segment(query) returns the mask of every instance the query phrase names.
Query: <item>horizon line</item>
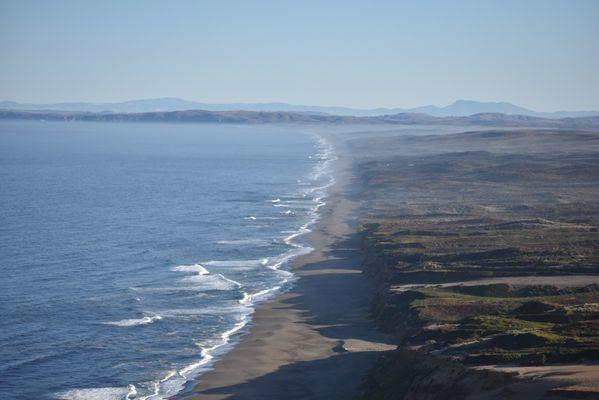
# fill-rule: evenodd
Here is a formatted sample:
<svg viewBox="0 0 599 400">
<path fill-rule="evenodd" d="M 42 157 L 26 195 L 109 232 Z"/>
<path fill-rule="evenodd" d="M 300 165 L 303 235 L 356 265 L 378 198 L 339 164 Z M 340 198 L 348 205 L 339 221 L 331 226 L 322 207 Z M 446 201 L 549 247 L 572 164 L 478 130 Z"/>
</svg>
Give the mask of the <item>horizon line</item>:
<svg viewBox="0 0 599 400">
<path fill-rule="evenodd" d="M 595 109 L 562 109 L 543 111 L 503 100 L 478 100 L 459 98 L 445 105 L 429 104 L 420 105 L 412 107 L 398 106 L 366 106 L 328 105 L 306 104 L 282 101 L 239 101 L 213 102 L 198 100 L 190 100 L 182 97 L 164 96 L 159 97 L 133 98 L 126 100 L 103 101 L 85 100 L 72 100 L 47 102 L 27 101 L 21 101 L 2 99 L 0 102 L 16 103 L 22 105 L 48 105 L 71 104 L 110 105 L 143 101 L 173 100 L 210 105 L 275 105 L 279 104 L 288 106 L 307 107 L 332 108 L 341 108 L 362 111 L 369 111 L 382 109 L 391 110 L 411 110 L 419 108 L 431 107 L 442 108 L 448 107 L 460 102 L 471 102 L 483 104 L 503 104 L 522 108 L 532 112 L 541 113 L 578 112 L 599 112 L 599 106 Z"/>
</svg>

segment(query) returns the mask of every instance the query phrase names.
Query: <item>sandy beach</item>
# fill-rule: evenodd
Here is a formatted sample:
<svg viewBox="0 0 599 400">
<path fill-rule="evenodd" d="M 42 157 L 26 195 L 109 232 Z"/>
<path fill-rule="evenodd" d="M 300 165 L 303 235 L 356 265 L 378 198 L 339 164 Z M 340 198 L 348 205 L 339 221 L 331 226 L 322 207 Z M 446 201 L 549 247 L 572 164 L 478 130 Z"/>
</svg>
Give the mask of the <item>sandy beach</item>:
<svg viewBox="0 0 599 400">
<path fill-rule="evenodd" d="M 387 398 L 423 399 L 454 398 L 484 399 L 493 398 L 518 399 L 591 397 L 596 394 L 597 363 L 591 362 L 555 362 L 545 365 L 491 362 L 477 363 L 478 367 L 434 355 L 439 351 L 426 352 L 426 346 L 436 346 L 435 340 L 422 343 L 415 341 L 412 348 L 405 341 L 415 335 L 409 317 L 401 313 L 402 307 L 396 307 L 403 291 L 429 290 L 505 285 L 514 289 L 557 286 L 555 290 L 597 284 L 597 275 L 583 270 L 560 275 L 527 273 L 505 266 L 488 274 L 456 275 L 457 280 L 439 280 L 434 277 L 435 270 L 425 270 L 416 281 L 388 285 L 402 268 L 385 271 L 385 260 L 408 252 L 413 241 L 424 240 L 426 245 L 414 246 L 415 252 L 436 249 L 435 245 L 428 242 L 438 229 L 438 242 L 446 246 L 452 233 L 449 215 L 467 218 L 469 212 L 448 208 L 451 213 L 438 206 L 446 200 L 454 201 L 458 189 L 444 198 L 442 190 L 453 190 L 444 182 L 434 193 L 434 178 L 440 174 L 436 169 L 428 169 L 420 176 L 428 185 L 418 185 L 419 181 L 404 183 L 417 160 L 410 159 L 407 165 L 389 168 L 394 160 L 382 155 L 389 150 L 411 152 L 395 138 L 385 137 L 386 143 L 381 143 L 375 138 L 345 133 L 343 137 L 330 134 L 338 158 L 334 167 L 335 184 L 331 187 L 319 221 L 305 238 L 315 250 L 293 261 L 291 268 L 299 279 L 292 290 L 257 307 L 249 332 L 240 338 L 240 343 L 214 365 L 214 369 L 202 375 L 193 392 L 185 394 L 185 399 L 322 399 Z M 508 228 L 516 225 L 515 235 L 529 234 L 532 241 L 539 237 L 558 241 L 563 229 L 573 229 L 570 240 L 579 236 L 587 238 L 586 226 L 552 222 L 539 212 L 542 218 L 508 216 L 497 220 L 489 219 L 490 208 L 486 207 L 475 220 L 476 235 L 464 236 L 463 246 L 476 246 L 485 236 L 480 234 L 482 222 L 500 224 L 496 231 L 502 241 L 510 238 Z M 460 309 L 450 310 L 451 302 L 437 308 L 431 300 L 430 310 L 419 315 L 441 315 L 439 324 L 429 324 L 426 329 L 444 329 L 464 320 Z M 368 229 L 380 229 L 379 237 L 362 230 L 363 238 L 358 237 L 358 217 L 363 224 L 368 213 L 384 217 Z M 438 261 L 448 263 L 466 250 L 475 255 L 480 249 L 463 249 L 457 245 L 444 250 Z M 410 219 L 433 215 L 445 216 L 427 225 L 409 225 Z M 409 189 L 421 194 L 409 207 L 403 204 Z M 545 133 L 518 132 L 517 135 L 540 140 Z M 523 193 L 515 189 L 515 201 L 521 201 L 530 192 L 527 188 Z M 398 241 L 394 254 L 377 254 Z M 406 334 L 401 351 L 382 353 L 396 348 L 402 335 Z M 493 266 L 510 256 L 502 254 L 490 261 Z M 528 265 L 524 249 L 516 260 Z M 560 140 L 576 141 L 579 135 L 573 132 L 571 138 L 560 136 Z M 397 335 L 393 336 L 381 333 L 381 328 Z M 437 140 L 444 142 L 451 139 L 440 135 Z M 556 240 L 550 233 L 560 228 Z M 516 344 L 509 351 L 516 352 L 521 349 Z M 544 229 L 540 234 L 525 229 Z M 459 177 L 459 171 L 453 171 L 452 179 Z M 442 314 L 444 309 L 449 309 L 447 319 Z M 480 153 L 464 153 L 474 158 Z M 486 265 L 477 258 L 480 269 Z M 422 266 L 416 262 L 410 271 Z M 493 162 L 485 158 L 483 166 Z M 376 249 L 368 243 L 380 243 Z M 472 189 L 472 180 L 468 179 L 468 187 Z M 443 145 L 439 151 L 450 151 Z M 488 178 L 479 178 L 483 185 Z M 550 301 L 561 298 L 555 294 Z M 522 236 L 518 236 L 523 250 Z"/>
<path fill-rule="evenodd" d="M 331 188 L 320 220 L 306 238 L 315 251 L 293 261 L 292 270 L 300 278 L 292 290 L 260 306 L 255 313 L 250 331 L 233 350 L 216 363 L 214 369 L 202 376 L 192 395 L 185 397 L 191 399 L 346 399 L 358 394 L 358 387 L 361 378 L 377 359 L 379 352 L 395 348 L 395 339 L 379 333 L 373 321 L 368 318 L 372 288 L 361 272 L 361 254 L 355 228 L 355 205 L 346 194 L 350 188 L 351 174 L 348 160 L 342 157 L 336 163 L 335 184 Z"/>
</svg>

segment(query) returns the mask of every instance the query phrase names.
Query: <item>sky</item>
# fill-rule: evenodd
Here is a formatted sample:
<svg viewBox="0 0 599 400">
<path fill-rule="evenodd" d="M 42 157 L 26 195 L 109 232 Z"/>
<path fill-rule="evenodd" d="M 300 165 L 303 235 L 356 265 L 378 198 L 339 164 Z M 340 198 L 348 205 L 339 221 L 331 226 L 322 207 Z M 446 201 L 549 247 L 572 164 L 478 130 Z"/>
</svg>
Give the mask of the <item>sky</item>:
<svg viewBox="0 0 599 400">
<path fill-rule="evenodd" d="M 132 1 L 0 0 L 0 100 L 40 103 L 71 101 L 109 102 L 143 98 L 174 97 L 212 103 L 247 102 L 284 102 L 309 105 L 331 105 L 357 107 L 412 107 L 431 104 L 446 105 L 459 98 L 483 101 L 507 101 L 540 111 L 573 110 L 599 110 L 599 0 L 487 1 L 322 1 L 226 1 Z"/>
</svg>

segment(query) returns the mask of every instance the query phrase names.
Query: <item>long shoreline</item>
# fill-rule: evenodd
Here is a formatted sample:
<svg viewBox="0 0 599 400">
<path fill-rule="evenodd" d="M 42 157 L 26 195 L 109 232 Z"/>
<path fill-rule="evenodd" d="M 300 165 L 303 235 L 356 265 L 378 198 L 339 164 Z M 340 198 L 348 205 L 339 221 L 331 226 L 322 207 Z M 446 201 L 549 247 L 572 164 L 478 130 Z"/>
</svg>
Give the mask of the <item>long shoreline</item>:
<svg viewBox="0 0 599 400">
<path fill-rule="evenodd" d="M 371 287 L 361 273 L 362 256 L 355 228 L 355 204 L 349 200 L 347 194 L 351 187 L 351 165 L 346 153 L 337 148 L 338 159 L 334 167 L 335 184 L 329 189 L 325 205 L 321 210 L 321 218 L 304 238 L 315 250 L 292 261 L 291 268 L 299 279 L 292 290 L 262 304 L 257 308 L 249 331 L 232 350 L 215 363 L 212 370 L 203 374 L 193 392 L 176 397 L 190 399 L 255 398 L 268 399 L 313 398 L 344 399 L 357 394 L 359 381 L 378 357 L 379 351 L 395 348 L 394 339 L 378 333 L 373 321 L 368 318 Z"/>
</svg>

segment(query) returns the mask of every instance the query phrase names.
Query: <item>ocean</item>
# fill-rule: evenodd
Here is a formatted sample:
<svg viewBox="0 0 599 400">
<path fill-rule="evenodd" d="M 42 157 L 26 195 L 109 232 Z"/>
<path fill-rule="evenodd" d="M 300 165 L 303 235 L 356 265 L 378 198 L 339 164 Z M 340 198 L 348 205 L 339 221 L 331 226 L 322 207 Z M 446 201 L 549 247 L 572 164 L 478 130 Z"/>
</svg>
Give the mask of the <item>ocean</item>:
<svg viewBox="0 0 599 400">
<path fill-rule="evenodd" d="M 311 250 L 302 237 L 318 219 L 318 209 L 324 205 L 327 188 L 332 184 L 333 149 L 327 141 L 303 129 L 273 126 L 15 121 L 1 121 L 0 126 L 0 348 L 0 399 L 163 399 L 190 388 L 198 376 L 231 347 L 248 327 L 255 305 L 291 287 L 295 279 L 288 266 L 290 260 Z"/>
</svg>

